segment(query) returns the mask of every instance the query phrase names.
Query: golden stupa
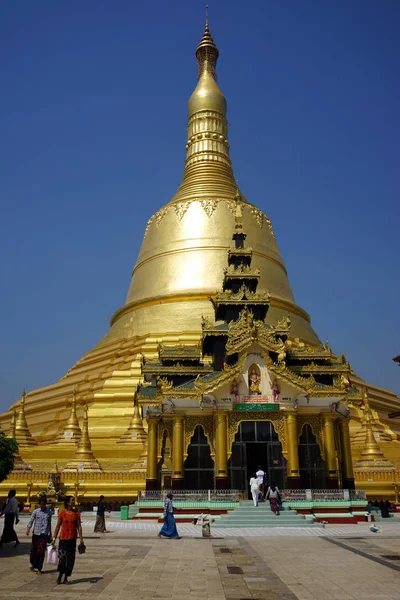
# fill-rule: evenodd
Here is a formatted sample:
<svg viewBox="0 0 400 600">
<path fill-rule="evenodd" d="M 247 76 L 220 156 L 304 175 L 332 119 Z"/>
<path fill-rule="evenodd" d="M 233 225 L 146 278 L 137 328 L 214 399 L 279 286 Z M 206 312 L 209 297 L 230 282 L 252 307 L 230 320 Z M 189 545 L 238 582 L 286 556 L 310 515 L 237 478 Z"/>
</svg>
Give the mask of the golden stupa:
<svg viewBox="0 0 400 600">
<path fill-rule="evenodd" d="M 227 479 L 226 459 L 231 455 L 232 433 L 226 438 L 224 419 L 233 430 L 228 412 L 214 408 L 221 401 L 218 394 L 206 405 L 212 391 L 205 387 L 202 398 L 178 390 L 190 380 L 216 368 L 201 346 L 211 329 L 204 325 L 218 321 L 221 288 L 231 299 L 242 290 L 241 303 L 265 305 L 265 327 L 276 336 L 268 342 L 259 324 L 249 324 L 252 318 L 241 313 L 241 335 L 253 328 L 248 340 L 270 351 L 272 358 L 265 357 L 268 373 L 274 373 L 295 410 L 287 411 L 282 403 L 282 427 L 274 420 L 288 465 L 297 465 L 293 448 L 305 424 L 309 423 L 324 456 L 332 486 L 338 481 L 337 455 L 347 453 L 344 480 L 353 481 L 352 460 L 360 457 L 366 437 L 361 389 L 367 385 L 353 373 L 345 357 L 337 357 L 314 333 L 308 313 L 296 304 L 270 219 L 237 188 L 229 153 L 227 102 L 216 81 L 216 66 L 219 52 L 211 35 L 207 19 L 204 33 L 196 50 L 199 81 L 188 102 L 188 134 L 183 178 L 175 196 L 149 219 L 124 305 L 113 314 L 109 332 L 55 384 L 31 391 L 0 417 L 1 427 L 8 432 L 15 410 L 19 416 L 14 427 L 25 469 L 17 470 L 9 479 L 23 494 L 28 481 L 42 480 L 36 475 L 60 471 L 66 483 L 87 499 L 104 492 L 109 497 L 133 497 L 149 480 L 152 488 L 161 484 L 158 463 L 164 463 L 166 476 L 183 484 L 184 463 L 195 427 L 201 425 L 207 437 L 221 486 Z M 393 393 L 368 385 L 373 422 L 367 426 L 381 432 L 380 447 L 398 470 L 400 462 L 399 426 L 387 416 L 399 407 L 399 397 Z M 332 406 L 344 401 L 351 418 L 340 427 L 332 417 Z M 246 240 L 246 247 L 232 247 L 233 233 Z M 225 385 L 232 367 L 227 363 L 221 368 L 226 377 L 218 385 Z M 337 427 L 343 442 L 338 452 L 333 439 Z M 229 281 L 236 277 L 242 287 L 229 289 Z M 254 418 L 259 421 L 273 418 L 261 411 Z M 239 254 L 249 257 L 248 262 L 234 263 Z M 292 468 L 288 475 L 296 483 L 298 469 Z M 231 384 L 240 374 L 232 371 Z M 238 350 L 238 364 L 245 365 Z M 310 403 L 310 398 L 326 399 Z"/>
</svg>

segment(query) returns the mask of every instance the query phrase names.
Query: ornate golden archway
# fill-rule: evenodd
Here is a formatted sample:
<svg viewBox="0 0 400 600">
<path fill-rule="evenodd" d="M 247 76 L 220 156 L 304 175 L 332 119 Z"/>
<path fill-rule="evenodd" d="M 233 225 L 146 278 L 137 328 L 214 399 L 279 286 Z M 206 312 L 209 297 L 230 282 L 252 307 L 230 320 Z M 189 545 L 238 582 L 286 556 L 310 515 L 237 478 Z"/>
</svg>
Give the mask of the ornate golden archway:
<svg viewBox="0 0 400 600">
<path fill-rule="evenodd" d="M 232 446 L 234 442 L 235 436 L 239 429 L 240 422 L 250 421 L 265 422 L 271 422 L 277 435 L 282 447 L 282 452 L 285 457 L 287 451 L 286 442 L 286 434 L 283 416 L 279 411 L 273 412 L 268 416 L 257 414 L 257 412 L 249 411 L 228 412 L 228 460 L 232 453 Z"/>
</svg>

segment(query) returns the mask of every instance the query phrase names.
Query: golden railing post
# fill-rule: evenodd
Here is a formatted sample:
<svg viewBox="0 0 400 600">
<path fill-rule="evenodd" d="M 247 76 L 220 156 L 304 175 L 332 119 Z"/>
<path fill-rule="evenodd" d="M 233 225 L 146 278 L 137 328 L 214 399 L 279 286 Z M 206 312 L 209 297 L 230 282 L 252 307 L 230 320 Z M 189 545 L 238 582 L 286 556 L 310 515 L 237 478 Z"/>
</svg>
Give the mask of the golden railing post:
<svg viewBox="0 0 400 600">
<path fill-rule="evenodd" d="M 228 460 L 227 443 L 227 413 L 224 411 L 215 411 L 214 416 L 215 442 L 215 460 L 216 482 L 216 489 L 228 489 L 228 475 L 227 464 Z"/>
<path fill-rule="evenodd" d="M 325 435 L 325 458 L 326 472 L 326 487 L 330 489 L 334 489 L 338 487 L 338 477 L 336 457 L 335 439 L 334 432 L 334 427 L 337 416 L 334 412 L 329 413 L 324 413 L 323 415 Z"/>
<path fill-rule="evenodd" d="M 173 420 L 172 451 L 172 489 L 182 489 L 184 480 L 184 415 L 176 415 Z"/>
<path fill-rule="evenodd" d="M 298 438 L 297 415 L 295 412 L 289 412 L 285 413 L 287 442 L 286 444 L 287 450 L 287 487 L 290 489 L 296 489 L 300 488 L 300 473 L 299 466 L 298 443 Z"/>
<path fill-rule="evenodd" d="M 339 422 L 340 432 L 340 437 L 342 452 L 343 478 L 343 489 L 355 489 L 354 479 L 353 464 L 352 460 L 350 439 L 349 424 L 349 418 L 341 418 Z"/>
<path fill-rule="evenodd" d="M 148 447 L 147 462 L 146 485 L 146 490 L 153 490 L 157 489 L 158 482 L 157 479 L 157 453 L 158 431 L 158 423 L 157 419 L 153 418 L 148 418 L 148 438 L 147 443 Z"/>
</svg>

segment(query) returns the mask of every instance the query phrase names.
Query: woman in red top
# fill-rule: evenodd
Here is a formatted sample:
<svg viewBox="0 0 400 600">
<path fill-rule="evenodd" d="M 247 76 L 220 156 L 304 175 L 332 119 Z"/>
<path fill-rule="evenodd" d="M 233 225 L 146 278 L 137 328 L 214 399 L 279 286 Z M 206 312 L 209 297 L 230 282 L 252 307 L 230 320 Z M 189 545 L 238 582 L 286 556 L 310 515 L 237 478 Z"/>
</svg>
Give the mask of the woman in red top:
<svg viewBox="0 0 400 600">
<path fill-rule="evenodd" d="M 59 548 L 58 550 L 59 560 L 58 569 L 59 575 L 57 580 L 57 584 L 62 584 L 62 575 L 64 575 L 64 584 L 69 584 L 68 578 L 71 574 L 74 566 L 76 550 L 76 541 L 79 534 L 80 542 L 83 545 L 83 540 L 81 523 L 80 512 L 74 510 L 75 500 L 72 496 L 65 497 L 65 509 L 59 513 L 58 520 L 54 535 L 54 544 L 61 528 Z"/>
</svg>

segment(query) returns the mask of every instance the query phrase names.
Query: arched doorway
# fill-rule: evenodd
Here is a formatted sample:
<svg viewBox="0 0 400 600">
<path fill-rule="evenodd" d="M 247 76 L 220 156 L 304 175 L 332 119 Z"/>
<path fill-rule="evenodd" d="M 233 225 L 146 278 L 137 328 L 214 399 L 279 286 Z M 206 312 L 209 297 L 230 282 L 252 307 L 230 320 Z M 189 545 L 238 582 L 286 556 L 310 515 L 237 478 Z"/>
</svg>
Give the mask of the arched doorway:
<svg viewBox="0 0 400 600">
<path fill-rule="evenodd" d="M 237 489 L 247 491 L 250 498 L 249 479 L 257 471 L 259 465 L 266 472 L 267 484 L 273 483 L 281 489 L 286 488 L 286 461 L 282 453 L 282 448 L 272 423 L 268 421 L 245 421 L 240 424 L 233 444 L 231 457 L 228 463 L 229 477 L 229 485 L 231 489 Z"/>
<path fill-rule="evenodd" d="M 325 465 L 320 453 L 320 448 L 309 424 L 305 424 L 302 429 L 298 446 L 299 458 L 300 480 L 301 488 L 308 489 L 321 489 L 325 488 Z"/>
<path fill-rule="evenodd" d="M 188 455 L 184 465 L 184 488 L 189 490 L 214 489 L 214 462 L 211 457 L 208 441 L 201 426 L 197 426 L 191 439 L 188 449 Z"/>
</svg>

